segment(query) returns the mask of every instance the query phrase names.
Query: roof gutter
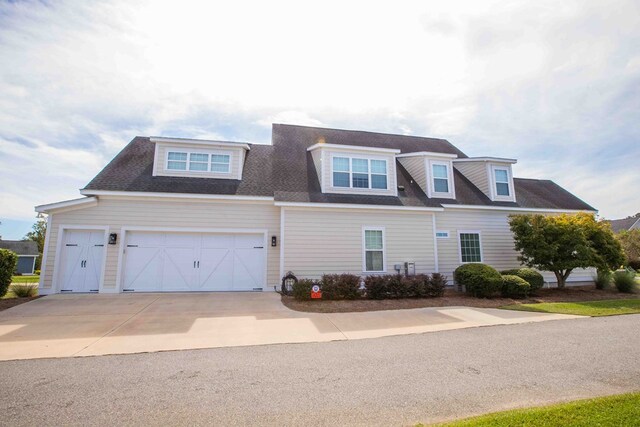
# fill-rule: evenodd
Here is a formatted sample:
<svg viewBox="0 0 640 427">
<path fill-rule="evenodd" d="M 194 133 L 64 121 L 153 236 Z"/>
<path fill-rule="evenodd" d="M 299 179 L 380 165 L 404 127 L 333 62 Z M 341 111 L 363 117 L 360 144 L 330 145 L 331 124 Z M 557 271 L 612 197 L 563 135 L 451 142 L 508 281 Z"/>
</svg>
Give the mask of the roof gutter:
<svg viewBox="0 0 640 427">
<path fill-rule="evenodd" d="M 465 205 L 445 204 L 441 205 L 446 209 L 488 210 L 503 211 L 514 211 L 529 212 L 552 213 L 569 213 L 590 212 L 597 213 L 597 210 L 585 209 L 580 210 L 570 209 L 562 209 L 540 208 L 513 207 L 499 206 L 473 205 Z"/>
<path fill-rule="evenodd" d="M 116 191 L 83 189 L 81 189 L 80 194 L 87 196 L 125 197 L 152 198 L 173 198 L 194 199 L 217 200 L 253 201 L 268 202 L 274 201 L 274 197 L 262 196 L 226 195 L 212 194 L 173 193 L 155 192 Z"/>
<path fill-rule="evenodd" d="M 274 204 L 279 207 L 299 207 L 306 208 L 341 209 L 361 209 L 388 210 L 413 211 L 440 212 L 444 210 L 443 208 L 431 207 L 406 206 L 388 205 L 355 204 L 329 203 L 297 202 L 276 202 Z"/>
</svg>

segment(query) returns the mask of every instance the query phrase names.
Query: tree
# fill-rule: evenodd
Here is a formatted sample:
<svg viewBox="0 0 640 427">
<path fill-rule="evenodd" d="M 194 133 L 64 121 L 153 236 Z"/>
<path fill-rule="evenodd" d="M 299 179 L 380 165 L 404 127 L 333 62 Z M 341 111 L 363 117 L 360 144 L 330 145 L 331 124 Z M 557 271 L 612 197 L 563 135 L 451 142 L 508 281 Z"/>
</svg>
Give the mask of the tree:
<svg viewBox="0 0 640 427">
<path fill-rule="evenodd" d="M 548 216 L 537 214 L 511 215 L 509 221 L 510 227 L 514 237 L 515 249 L 520 252 L 519 261 L 527 266 L 541 270 L 553 272 L 557 279 L 559 289 L 563 288 L 568 277 L 574 269 L 593 267 L 603 269 L 615 269 L 625 263 L 624 253 L 620 244 L 613 234 L 608 223 L 596 221 L 594 215 L 586 213 L 570 214 Z"/>
<path fill-rule="evenodd" d="M 45 239 L 47 228 L 47 221 L 43 216 L 38 216 L 36 223 L 32 227 L 32 231 L 27 233 L 23 239 L 26 240 L 35 241 L 37 245 L 39 254 L 36 260 L 35 270 L 39 270 L 41 267 L 42 256 L 44 249 Z"/>
<path fill-rule="evenodd" d="M 640 264 L 640 229 L 635 229 L 627 231 L 626 230 L 619 232 L 616 236 L 621 244 L 630 264 L 635 268 Z"/>
<path fill-rule="evenodd" d="M 32 227 L 32 231 L 27 233 L 23 239 L 24 240 L 35 241 L 37 244 L 39 254 L 42 253 L 44 249 L 44 246 L 47 224 L 46 218 L 38 217 L 37 221 Z"/>
</svg>

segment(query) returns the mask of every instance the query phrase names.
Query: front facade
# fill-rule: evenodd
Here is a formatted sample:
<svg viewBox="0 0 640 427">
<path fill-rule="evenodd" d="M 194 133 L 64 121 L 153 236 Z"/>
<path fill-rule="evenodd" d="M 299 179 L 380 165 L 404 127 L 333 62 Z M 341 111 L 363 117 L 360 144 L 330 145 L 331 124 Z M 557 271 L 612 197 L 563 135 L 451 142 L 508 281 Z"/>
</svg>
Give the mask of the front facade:
<svg viewBox="0 0 640 427">
<path fill-rule="evenodd" d="M 594 212 L 593 208 L 550 181 L 513 178 L 511 167 L 515 160 L 495 157 L 469 158 L 447 140 L 275 124 L 270 145 L 168 138 L 136 138 L 80 192 L 84 198 L 36 207 L 38 211 L 49 214 L 40 286 L 40 293 L 93 292 L 250 291 L 275 290 L 288 270 L 300 278 L 317 278 L 326 273 L 376 274 L 441 272 L 452 280 L 453 271 L 464 262 L 484 262 L 502 270 L 519 266 L 507 220 L 512 213 Z M 592 281 L 592 271 L 577 271 L 570 277 L 574 282 Z"/>
</svg>

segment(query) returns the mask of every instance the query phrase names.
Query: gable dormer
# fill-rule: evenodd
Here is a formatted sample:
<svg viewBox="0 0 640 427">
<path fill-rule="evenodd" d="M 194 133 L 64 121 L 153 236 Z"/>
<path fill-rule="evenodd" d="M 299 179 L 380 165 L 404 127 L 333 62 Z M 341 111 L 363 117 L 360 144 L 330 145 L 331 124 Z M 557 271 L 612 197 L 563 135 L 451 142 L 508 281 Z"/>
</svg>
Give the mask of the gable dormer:
<svg viewBox="0 0 640 427">
<path fill-rule="evenodd" d="M 153 176 L 191 177 L 242 180 L 242 173 L 246 152 L 250 150 L 249 144 L 233 142 L 176 138 L 153 137 L 149 138 L 155 145 Z"/>
<path fill-rule="evenodd" d="M 352 194 L 397 196 L 397 181 L 395 157 L 401 150 L 382 148 L 325 143 L 322 139 L 307 149 L 311 154 L 321 187 L 322 193 Z"/>
<path fill-rule="evenodd" d="M 456 154 L 432 152 L 416 152 L 414 153 L 405 153 L 397 156 L 398 160 L 418 184 L 429 198 L 438 198 L 455 199 L 455 187 L 453 175 L 453 165 L 452 161 L 457 158 Z"/>
<path fill-rule="evenodd" d="M 512 168 L 512 164 L 516 164 L 517 160 L 513 159 L 486 157 L 479 157 L 477 158 L 467 158 L 454 160 L 454 166 L 459 171 L 486 195 L 493 201 L 516 202 Z"/>
</svg>

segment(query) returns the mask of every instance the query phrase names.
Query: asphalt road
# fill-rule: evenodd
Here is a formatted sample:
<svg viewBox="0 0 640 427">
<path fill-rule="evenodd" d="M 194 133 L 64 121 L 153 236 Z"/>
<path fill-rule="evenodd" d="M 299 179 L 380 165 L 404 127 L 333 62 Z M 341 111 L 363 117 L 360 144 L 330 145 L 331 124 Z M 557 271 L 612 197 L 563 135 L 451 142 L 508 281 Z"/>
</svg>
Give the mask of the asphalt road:
<svg viewBox="0 0 640 427">
<path fill-rule="evenodd" d="M 2 362 L 0 369 L 0 424 L 5 425 L 268 425 L 408 425 L 420 422 L 426 423 L 503 409 L 640 390 L 640 314 L 605 318 L 565 320 L 506 326 L 498 326 L 365 340 L 324 343 L 228 348 L 132 355 Z"/>
</svg>

